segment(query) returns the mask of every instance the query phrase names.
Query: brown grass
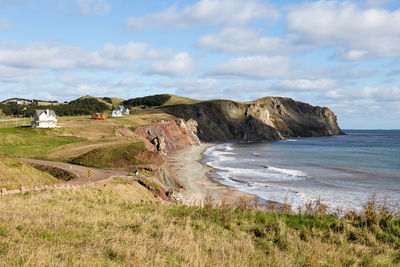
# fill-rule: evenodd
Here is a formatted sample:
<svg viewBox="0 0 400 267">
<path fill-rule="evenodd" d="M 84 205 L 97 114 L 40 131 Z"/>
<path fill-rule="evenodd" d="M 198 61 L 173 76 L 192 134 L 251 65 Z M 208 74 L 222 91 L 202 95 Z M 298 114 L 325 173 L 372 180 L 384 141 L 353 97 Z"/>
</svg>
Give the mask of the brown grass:
<svg viewBox="0 0 400 267">
<path fill-rule="evenodd" d="M 35 186 L 52 185 L 60 182 L 59 180 L 47 173 L 38 170 L 26 164 L 20 160 L 16 158 L 2 154 L 0 152 L 0 188 L 5 188 L 9 190 L 21 188 L 19 187 L 23 186 L 28 188 L 32 188 Z"/>
<path fill-rule="evenodd" d="M 386 220 L 386 227 L 379 223 L 369 226 L 360 223 L 364 215 L 357 218 L 340 218 L 328 215 L 315 216 L 306 214 L 300 215 L 267 212 L 249 209 L 245 206 L 213 208 L 210 204 L 205 208 L 158 204 L 151 193 L 135 181 L 126 179 L 115 179 L 108 182 L 72 189 L 52 189 L 41 193 L 37 192 L 3 197 L 0 204 L 0 265 L 47 266 L 350 266 L 354 265 L 371 266 L 381 265 L 394 267 L 400 263 L 400 228 L 399 221 L 394 219 Z"/>
</svg>

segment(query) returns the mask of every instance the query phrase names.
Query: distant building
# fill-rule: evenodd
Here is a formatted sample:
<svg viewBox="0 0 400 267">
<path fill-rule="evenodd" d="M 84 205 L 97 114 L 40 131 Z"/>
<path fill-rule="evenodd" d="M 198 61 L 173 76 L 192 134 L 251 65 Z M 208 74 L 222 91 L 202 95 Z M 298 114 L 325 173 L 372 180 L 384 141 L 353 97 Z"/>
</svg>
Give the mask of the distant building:
<svg viewBox="0 0 400 267">
<path fill-rule="evenodd" d="M 22 101 L 20 100 L 18 100 L 16 101 L 17 105 L 22 105 Z"/>
<path fill-rule="evenodd" d="M 111 117 L 122 117 L 124 114 L 129 115 L 129 109 L 124 107 L 125 106 L 119 105 L 116 109 L 112 111 L 112 113 Z"/>
<path fill-rule="evenodd" d="M 101 120 L 105 120 L 107 119 L 107 115 L 104 113 L 93 113 L 92 115 L 92 119 Z"/>
<path fill-rule="evenodd" d="M 31 123 L 31 127 L 40 128 L 53 128 L 57 127 L 57 119 L 54 110 L 50 110 L 49 109 L 45 110 L 35 110 L 34 115 L 33 121 Z"/>
</svg>

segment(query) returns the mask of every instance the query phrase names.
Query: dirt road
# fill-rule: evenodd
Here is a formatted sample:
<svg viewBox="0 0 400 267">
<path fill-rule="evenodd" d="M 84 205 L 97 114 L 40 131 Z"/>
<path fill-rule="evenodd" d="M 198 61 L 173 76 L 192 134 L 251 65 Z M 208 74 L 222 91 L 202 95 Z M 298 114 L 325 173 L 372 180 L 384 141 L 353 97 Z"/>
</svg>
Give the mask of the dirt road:
<svg viewBox="0 0 400 267">
<path fill-rule="evenodd" d="M 70 185 L 79 185 L 91 183 L 99 181 L 105 180 L 111 177 L 124 177 L 129 175 L 126 171 L 109 170 L 92 168 L 90 168 L 73 164 L 57 162 L 40 160 L 28 159 L 21 159 L 27 163 L 31 163 L 55 167 L 74 173 L 79 178 L 63 183 Z M 88 170 L 90 170 L 92 175 L 88 178 Z"/>
</svg>

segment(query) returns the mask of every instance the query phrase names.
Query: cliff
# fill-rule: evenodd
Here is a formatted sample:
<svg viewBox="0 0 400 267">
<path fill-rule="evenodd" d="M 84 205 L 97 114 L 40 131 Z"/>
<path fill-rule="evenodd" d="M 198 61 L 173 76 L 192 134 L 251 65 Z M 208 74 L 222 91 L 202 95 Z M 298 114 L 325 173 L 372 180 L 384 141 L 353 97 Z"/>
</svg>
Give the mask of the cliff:
<svg viewBox="0 0 400 267">
<path fill-rule="evenodd" d="M 247 103 L 243 103 L 227 100 L 218 100 L 206 101 L 193 104 L 184 104 L 166 107 L 161 108 L 164 112 L 186 120 L 193 120 L 198 123 L 197 134 L 200 139 L 207 142 L 214 141 L 245 140 L 279 140 L 286 137 L 307 136 L 322 136 L 343 134 L 337 123 L 335 114 L 326 107 L 314 106 L 287 98 L 273 97 L 266 97 Z"/>
<path fill-rule="evenodd" d="M 174 179 L 174 174 L 166 163 L 165 155 L 176 150 L 180 147 L 198 144 L 202 141 L 206 142 L 240 140 L 279 140 L 287 137 L 302 136 L 321 136 L 343 134 L 337 124 L 335 114 L 327 108 L 314 106 L 287 98 L 269 97 L 246 103 L 242 103 L 228 100 L 218 100 L 206 101 L 189 104 L 181 104 L 159 107 L 155 109 L 147 109 L 136 113 L 150 115 L 157 113 L 167 113 L 175 118 L 137 127 L 134 131 L 137 140 L 143 141 L 146 145 L 146 150 L 136 156 L 138 160 L 149 163 L 145 167 L 154 170 L 156 179 L 167 188 L 180 189 L 181 185 Z"/>
</svg>

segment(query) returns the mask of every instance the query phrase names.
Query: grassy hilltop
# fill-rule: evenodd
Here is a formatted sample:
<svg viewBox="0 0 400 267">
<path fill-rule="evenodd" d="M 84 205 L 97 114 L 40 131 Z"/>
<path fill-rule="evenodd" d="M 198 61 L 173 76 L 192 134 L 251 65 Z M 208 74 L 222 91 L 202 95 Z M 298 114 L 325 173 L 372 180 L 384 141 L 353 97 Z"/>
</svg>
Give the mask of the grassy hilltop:
<svg viewBox="0 0 400 267">
<path fill-rule="evenodd" d="M 86 96 L 68 103 L 48 104 L 50 109 L 63 110 L 67 116 L 58 117 L 60 128 L 50 129 L 35 129 L 21 126 L 24 118 L 16 118 L 11 124 L 8 118 L 7 126 L 0 118 L 0 188 L 14 189 L 23 186 L 50 185 L 63 182 L 48 173 L 26 164 L 18 158 L 34 158 L 53 161 L 74 163 L 93 168 L 121 169 L 128 170 L 140 165 L 142 178 L 138 180 L 119 178 L 75 188 L 55 188 L 12 195 L 0 196 L 0 265 L 21 266 L 192 266 L 400 266 L 400 216 L 388 211 L 384 205 L 377 205 L 372 198 L 360 215 L 349 212 L 345 217 L 325 214 L 325 206 L 318 204 L 306 207 L 302 214 L 293 214 L 286 205 L 281 212 L 263 211 L 239 202 L 237 206 L 212 207 L 210 199 L 204 208 L 182 206 L 175 203 L 159 200 L 166 194 L 154 178 L 155 171 L 145 167 L 147 162 L 136 157 L 147 149 L 146 144 L 133 133 L 138 127 L 176 118 L 173 111 L 189 116 L 194 115 L 206 126 L 215 114 L 247 122 L 244 111 L 249 103 L 238 103 L 231 101 L 200 101 L 172 95 L 158 95 L 126 100 L 115 98 Z M 102 121 L 90 120 L 90 111 L 109 112 L 118 104 L 123 104 L 132 110 L 132 115 Z M 24 110 L 14 102 L 0 104 L 5 112 Z M 249 117 L 257 113 L 257 105 L 254 101 Z M 283 127 L 279 116 L 280 108 L 273 119 Z M 309 107 L 312 112 L 325 109 Z M 34 111 L 37 106 L 26 106 Z M 214 108 L 207 111 L 206 107 Z"/>
</svg>

